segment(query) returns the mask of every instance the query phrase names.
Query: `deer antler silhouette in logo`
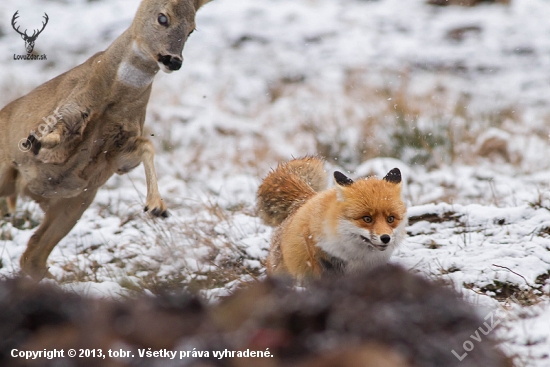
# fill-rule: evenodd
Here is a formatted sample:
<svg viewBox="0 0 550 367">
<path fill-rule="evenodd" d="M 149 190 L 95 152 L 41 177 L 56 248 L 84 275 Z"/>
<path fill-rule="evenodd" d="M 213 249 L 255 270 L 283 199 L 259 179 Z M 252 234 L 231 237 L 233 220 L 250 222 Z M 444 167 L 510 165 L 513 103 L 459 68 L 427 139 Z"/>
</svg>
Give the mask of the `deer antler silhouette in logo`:
<svg viewBox="0 0 550 367">
<path fill-rule="evenodd" d="M 12 26 L 15 31 L 20 34 L 25 42 L 25 46 L 28 54 L 32 53 L 35 45 L 35 42 L 37 38 L 47 25 L 49 18 L 47 14 L 44 15 L 45 22 L 42 22 L 43 25 L 41 30 L 34 30 L 33 35 L 29 36 L 26 29 L 23 33 L 19 31 L 19 25 L 16 29 L 16 21 L 19 17 L 17 10 L 13 16 L 12 21 Z"/>
</svg>

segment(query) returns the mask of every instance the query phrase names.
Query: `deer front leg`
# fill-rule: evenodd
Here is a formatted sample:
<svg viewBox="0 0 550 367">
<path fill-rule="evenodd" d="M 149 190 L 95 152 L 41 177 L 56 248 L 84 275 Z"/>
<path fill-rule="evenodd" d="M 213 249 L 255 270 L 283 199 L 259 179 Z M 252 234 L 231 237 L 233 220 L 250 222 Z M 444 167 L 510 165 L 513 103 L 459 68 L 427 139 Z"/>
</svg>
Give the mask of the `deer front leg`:
<svg viewBox="0 0 550 367">
<path fill-rule="evenodd" d="M 142 144 L 141 157 L 145 169 L 147 188 L 147 194 L 146 205 L 144 209 L 146 211 L 150 211 L 153 215 L 158 217 L 161 216 L 165 218 L 168 217 L 167 207 L 160 195 L 158 189 L 158 185 L 156 173 L 154 165 L 154 148 L 152 144 L 149 140 L 147 140 Z"/>
<path fill-rule="evenodd" d="M 62 130 L 59 128 L 57 128 L 53 131 L 48 133 L 39 139 L 35 139 L 36 133 L 29 135 L 27 139 L 27 145 L 30 144 L 32 151 L 34 155 L 38 155 L 41 149 L 48 149 L 50 150 L 55 148 L 61 144 L 63 138 L 62 134 Z"/>
<path fill-rule="evenodd" d="M 144 211 L 148 211 L 153 215 L 157 217 L 168 217 L 168 214 L 166 205 L 162 199 L 158 190 L 158 185 L 154 162 L 154 148 L 151 142 L 147 139 L 139 136 L 132 145 L 130 149 L 122 154 L 118 161 L 118 173 L 125 173 L 137 166 L 141 162 L 143 163 L 145 171 L 147 187 L 147 192 L 146 203 Z"/>
<path fill-rule="evenodd" d="M 39 140 L 42 149 L 43 148 L 48 149 L 52 149 L 56 147 L 60 144 L 61 144 L 63 137 L 63 131 L 61 127 L 57 127 L 56 129 Z"/>
<path fill-rule="evenodd" d="M 74 140 L 76 138 L 81 137 L 90 118 L 91 111 L 90 108 L 83 108 L 77 103 L 67 103 L 55 109 L 52 115 L 48 116 L 47 118 L 43 118 L 43 122 L 39 125 L 37 131 L 33 131 L 26 140 L 32 145 L 32 151 L 37 156 L 41 149 L 53 149 L 66 142 Z"/>
</svg>

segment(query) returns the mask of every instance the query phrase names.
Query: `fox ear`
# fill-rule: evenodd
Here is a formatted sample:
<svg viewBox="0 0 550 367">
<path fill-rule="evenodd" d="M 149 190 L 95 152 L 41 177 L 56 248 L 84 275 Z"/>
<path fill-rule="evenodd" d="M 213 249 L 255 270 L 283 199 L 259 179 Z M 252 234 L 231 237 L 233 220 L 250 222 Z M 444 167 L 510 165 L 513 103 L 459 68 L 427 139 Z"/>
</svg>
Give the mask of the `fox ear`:
<svg viewBox="0 0 550 367">
<path fill-rule="evenodd" d="M 353 184 L 355 182 L 354 181 L 346 176 L 342 173 L 338 171 L 334 171 L 334 178 L 336 182 L 336 186 L 337 200 L 344 203 L 345 199 L 344 188 Z"/>
<path fill-rule="evenodd" d="M 338 171 L 335 171 L 334 173 L 334 177 L 337 184 L 341 186 L 348 186 L 354 183 L 354 181 L 346 176 L 342 173 Z"/>
<path fill-rule="evenodd" d="M 384 180 L 385 180 L 391 183 L 398 184 L 400 183 L 402 179 L 400 170 L 397 168 L 393 168 L 395 169 L 390 170 L 384 178 Z"/>
</svg>

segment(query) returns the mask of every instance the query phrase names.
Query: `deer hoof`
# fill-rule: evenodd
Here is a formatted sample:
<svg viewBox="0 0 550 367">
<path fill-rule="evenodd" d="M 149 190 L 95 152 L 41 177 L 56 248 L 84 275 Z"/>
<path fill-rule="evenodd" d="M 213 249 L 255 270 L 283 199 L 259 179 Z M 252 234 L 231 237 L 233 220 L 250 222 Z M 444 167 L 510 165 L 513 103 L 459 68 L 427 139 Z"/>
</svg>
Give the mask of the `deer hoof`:
<svg viewBox="0 0 550 367">
<path fill-rule="evenodd" d="M 26 139 L 22 139 L 20 142 L 20 149 L 25 152 L 32 151 L 34 155 L 37 155 L 41 148 L 41 143 L 40 141 L 36 139 L 34 135 L 29 135 Z"/>
<path fill-rule="evenodd" d="M 156 208 L 152 210 L 151 213 L 152 214 L 157 217 L 168 218 L 169 216 L 169 214 L 167 210 L 162 211 L 161 209 Z"/>
<path fill-rule="evenodd" d="M 166 218 L 169 216 L 165 203 L 160 198 L 158 199 L 154 199 L 147 203 L 144 209 L 145 212 L 150 212 L 153 216 L 158 217 Z"/>
<path fill-rule="evenodd" d="M 52 149 L 60 145 L 61 141 L 61 137 L 59 133 L 51 133 L 40 139 L 40 143 L 42 148 L 48 149 Z"/>
</svg>

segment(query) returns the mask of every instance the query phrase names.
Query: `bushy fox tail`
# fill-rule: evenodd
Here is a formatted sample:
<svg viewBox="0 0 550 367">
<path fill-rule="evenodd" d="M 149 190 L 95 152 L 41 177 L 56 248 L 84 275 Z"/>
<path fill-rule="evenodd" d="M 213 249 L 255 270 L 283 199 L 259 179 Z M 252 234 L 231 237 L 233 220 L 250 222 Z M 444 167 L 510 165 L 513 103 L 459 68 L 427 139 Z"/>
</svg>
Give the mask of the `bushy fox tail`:
<svg viewBox="0 0 550 367">
<path fill-rule="evenodd" d="M 324 161 L 316 157 L 306 157 L 295 159 L 281 164 L 264 179 L 257 192 L 257 199 L 259 214 L 265 224 L 276 226 L 280 224 L 292 213 L 307 201 L 310 197 L 327 188 L 327 175 L 324 169 Z"/>
</svg>

